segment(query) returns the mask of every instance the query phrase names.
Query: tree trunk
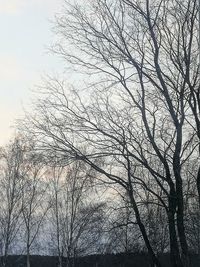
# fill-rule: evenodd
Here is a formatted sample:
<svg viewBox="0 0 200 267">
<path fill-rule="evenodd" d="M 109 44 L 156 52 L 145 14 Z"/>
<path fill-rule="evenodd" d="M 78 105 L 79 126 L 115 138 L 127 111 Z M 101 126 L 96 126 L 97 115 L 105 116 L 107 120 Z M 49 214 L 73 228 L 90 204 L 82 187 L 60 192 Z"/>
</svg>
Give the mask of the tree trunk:
<svg viewBox="0 0 200 267">
<path fill-rule="evenodd" d="M 190 266 L 190 262 L 188 248 L 185 234 L 185 230 L 183 217 L 182 204 L 179 205 L 177 212 L 177 227 L 179 236 L 180 244 L 182 252 L 182 256 L 181 254 L 183 265 L 184 267 L 188 267 Z"/>
<path fill-rule="evenodd" d="M 58 257 L 58 267 L 62 267 L 62 256 L 60 254 Z"/>
<path fill-rule="evenodd" d="M 141 233 L 143 237 L 143 239 L 148 250 L 148 253 L 151 259 L 151 264 L 156 267 L 162 267 L 161 264 L 158 259 L 152 248 L 147 235 L 146 230 L 140 218 L 140 216 L 138 208 L 132 193 L 130 189 L 129 191 L 129 195 L 130 201 L 134 211 L 136 218 L 137 223 L 140 229 Z"/>
<path fill-rule="evenodd" d="M 70 259 L 71 257 L 70 256 L 69 247 L 68 249 L 66 259 L 66 267 L 71 267 Z"/>
<path fill-rule="evenodd" d="M 26 252 L 26 267 L 30 267 L 31 266 L 30 261 L 30 249 L 29 245 L 27 245 Z"/>
<path fill-rule="evenodd" d="M 176 186 L 177 212 L 177 227 L 180 244 L 181 250 L 181 256 L 183 264 L 184 267 L 190 267 L 189 256 L 187 241 L 185 232 L 184 221 L 184 210 L 183 189 L 183 180 L 181 174 L 181 167 L 180 156 L 182 144 L 182 129 L 184 120 L 182 118 L 181 122 L 176 124 L 177 135 L 176 138 L 176 145 L 174 154 L 173 159 L 173 170 L 176 182 Z"/>
<path fill-rule="evenodd" d="M 199 166 L 197 177 L 197 188 L 198 194 L 198 198 L 199 210 L 200 208 L 200 168 Z"/>
<path fill-rule="evenodd" d="M 9 241 L 8 243 L 8 238 L 7 236 L 6 240 L 4 253 L 3 257 L 3 261 L 2 265 L 3 267 L 7 267 L 7 260 L 8 254 L 8 250 L 9 244 L 8 246 Z"/>
<path fill-rule="evenodd" d="M 175 212 L 174 207 L 171 206 L 174 204 L 170 204 L 168 215 L 169 232 L 170 238 L 170 256 L 171 266 L 174 267 L 183 267 L 182 261 L 181 260 L 179 248 L 178 243 L 176 230 L 175 217 Z"/>
<path fill-rule="evenodd" d="M 183 264 L 184 267 L 189 267 L 190 265 L 189 253 L 188 248 L 187 241 L 185 233 L 184 218 L 184 208 L 183 197 L 182 180 L 179 172 L 177 175 L 176 180 L 177 207 L 177 225 L 178 233 L 181 249 L 182 254 L 181 256 Z"/>
</svg>

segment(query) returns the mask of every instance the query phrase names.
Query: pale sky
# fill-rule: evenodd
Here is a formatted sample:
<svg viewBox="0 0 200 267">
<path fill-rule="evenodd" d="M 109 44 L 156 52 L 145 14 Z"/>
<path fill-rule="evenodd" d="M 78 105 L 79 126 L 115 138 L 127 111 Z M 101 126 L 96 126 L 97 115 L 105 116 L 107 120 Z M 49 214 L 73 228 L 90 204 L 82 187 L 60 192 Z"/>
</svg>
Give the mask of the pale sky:
<svg viewBox="0 0 200 267">
<path fill-rule="evenodd" d="M 4 145 L 9 139 L 13 130 L 11 127 L 16 119 L 23 114 L 23 106 L 26 106 L 31 96 L 31 89 L 34 89 L 34 86 L 40 84 L 41 76 L 45 73 L 51 73 L 59 71 L 59 61 L 54 55 L 49 55 L 47 47 L 53 43 L 53 34 L 51 30 L 53 26 L 52 22 L 55 14 L 61 11 L 63 0 L 0 0 L 0 85 L 0 145 Z"/>
</svg>

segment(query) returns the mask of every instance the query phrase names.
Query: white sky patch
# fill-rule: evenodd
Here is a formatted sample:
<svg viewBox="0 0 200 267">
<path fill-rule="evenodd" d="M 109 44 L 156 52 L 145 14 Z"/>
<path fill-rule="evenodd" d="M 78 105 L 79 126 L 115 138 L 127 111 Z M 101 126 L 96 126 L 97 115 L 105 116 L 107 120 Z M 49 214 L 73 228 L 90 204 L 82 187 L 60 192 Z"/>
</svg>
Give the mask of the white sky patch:
<svg viewBox="0 0 200 267">
<path fill-rule="evenodd" d="M 9 113 L 8 110 L 6 108 L 2 107 L 0 107 L 0 122 L 1 120 L 0 127 L 0 146 L 2 146 L 6 144 L 11 137 L 14 132 L 14 128 L 11 127 L 10 122 L 13 118 L 13 111 L 12 109 Z"/>
<path fill-rule="evenodd" d="M 52 12 L 58 9 L 58 6 L 62 4 L 64 2 L 61 0 L 19 0 L 0 0 L 0 12 L 1 14 L 5 14 L 14 15 L 22 12 L 26 10 L 26 9 L 33 8 L 42 9 L 44 8 L 48 13 L 48 11 Z"/>
<path fill-rule="evenodd" d="M 19 12 L 25 7 L 26 3 L 28 0 L 27 1 L 23 0 L 0 0 L 0 13 L 7 14 L 15 14 Z"/>
<path fill-rule="evenodd" d="M 62 67 L 57 58 L 47 53 L 47 48 L 53 41 L 53 36 L 51 29 L 53 25 L 50 21 L 54 20 L 54 15 L 60 11 L 64 0 L 0 0 L 0 32 L 1 36 L 0 49 L 0 145 L 2 145 L 9 141 L 11 134 L 13 131 L 11 127 L 15 124 L 15 120 L 22 116 L 23 112 L 23 106 L 26 110 L 32 96 L 31 89 L 35 89 L 33 88 L 41 83 L 41 78 L 45 73 L 50 74 L 55 71 L 55 73 L 59 72 Z"/>
<path fill-rule="evenodd" d="M 4 57 L 0 56 L 0 78 L 1 82 L 4 82 L 9 80 L 16 81 L 22 80 L 26 77 L 25 75 L 25 71 L 20 63 L 13 57 Z"/>
</svg>

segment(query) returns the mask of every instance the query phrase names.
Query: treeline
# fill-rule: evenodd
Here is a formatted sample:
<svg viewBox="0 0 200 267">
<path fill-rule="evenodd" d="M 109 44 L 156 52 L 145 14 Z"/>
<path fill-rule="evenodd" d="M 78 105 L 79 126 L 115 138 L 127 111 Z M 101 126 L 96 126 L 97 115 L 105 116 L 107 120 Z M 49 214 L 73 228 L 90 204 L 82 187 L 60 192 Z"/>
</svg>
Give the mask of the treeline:
<svg viewBox="0 0 200 267">
<path fill-rule="evenodd" d="M 94 267 L 146 267 L 150 266 L 149 263 L 149 256 L 145 253 L 123 253 L 119 254 L 91 255 L 77 258 L 73 261 L 73 266 L 76 267 L 89 267 L 87 266 Z M 36 267 L 58 267 L 58 258 L 54 256 L 39 256 L 34 255 L 30 256 L 31 266 Z M 26 266 L 26 256 L 18 256 L 14 255 L 8 257 L 8 267 L 22 267 Z M 170 258 L 169 254 L 159 255 L 159 257 L 164 267 L 170 267 Z M 192 262 L 191 266 L 194 267 L 199 266 L 199 258 L 195 255 L 191 255 L 192 259 L 191 262 Z M 63 257 L 63 263 L 66 264 L 66 258 Z"/>
<path fill-rule="evenodd" d="M 145 267 L 149 266 L 149 256 L 145 253 L 123 253 L 121 254 L 114 254 L 96 255 L 92 255 L 80 257 L 74 260 L 72 265 L 75 267 L 97 267 L 95 266 L 102 267 Z M 36 267 L 58 267 L 58 258 L 54 256 L 44 256 L 32 255 L 30 258 L 31 266 Z M 8 267 L 22 267 L 26 266 L 26 257 L 22 255 L 22 256 L 13 255 L 8 257 Z M 160 256 L 160 257 L 164 267 L 170 266 L 170 259 L 169 254 Z M 194 255 L 192 262 L 192 266 L 198 266 L 198 259 Z M 65 266 L 66 262 L 66 258 L 63 257 L 63 262 Z"/>
<path fill-rule="evenodd" d="M 27 144 L 24 139 L 17 138 L 5 148 L 1 150 L 0 165 L 0 195 L 1 199 L 0 218 L 0 246 L 2 258 L 2 266 L 7 266 L 7 259 L 9 254 L 26 254 L 27 258 L 27 266 L 30 266 L 30 253 L 56 255 L 59 259 L 59 266 L 62 266 L 62 258 L 65 256 L 68 260 L 72 257 L 86 253 L 97 253 L 103 236 L 103 225 L 105 222 L 104 209 L 106 205 L 99 197 L 95 198 L 96 194 L 93 186 L 90 180 L 93 174 L 92 170 L 79 161 L 66 166 L 60 166 L 57 164 L 49 165 L 45 163 L 42 155 L 35 153 L 33 145 Z"/>
<path fill-rule="evenodd" d="M 106 267 L 109 261 L 111 265 L 118 260 L 127 266 L 132 263 L 137 265 L 143 261 L 152 263 L 148 253 L 138 225 L 137 220 L 126 190 L 122 190 L 118 184 L 103 180 L 102 175 L 79 159 L 71 162 L 59 161 L 55 155 L 50 159 L 36 147 L 32 140 L 28 140 L 22 136 L 18 136 L 1 150 L 0 165 L 0 195 L 1 199 L 0 216 L 0 233 L 1 265 L 5 267 L 14 264 L 12 259 L 20 264 L 25 261 L 27 267 L 34 267 L 36 263 L 33 263 L 36 258 L 31 255 L 45 255 L 54 256 L 54 258 L 38 258 L 47 261 L 52 260 L 52 266 L 56 263 L 58 267 L 69 266 L 82 266 L 83 259 L 88 259 L 87 266 L 97 263 Z M 157 255 L 163 255 L 170 250 L 170 245 L 167 216 L 163 207 L 157 202 L 152 202 L 148 188 L 141 192 L 137 190 L 137 204 L 140 209 L 140 216 L 153 248 Z M 200 232 L 197 193 L 195 195 L 195 184 L 190 180 L 186 180 L 185 195 L 187 199 L 185 212 L 186 216 L 186 234 L 189 241 L 190 259 L 198 260 L 197 256 L 200 250 L 199 233 Z M 120 256 L 105 256 L 110 253 L 125 253 Z M 163 257 L 167 261 L 162 260 L 165 267 L 169 261 L 169 256 Z M 89 258 L 79 258 L 93 254 L 97 255 Z M 159 194 L 159 190 L 154 186 L 153 191 Z M 14 254 L 23 255 L 21 256 L 9 257 Z M 136 253 L 133 258 L 130 253 Z M 101 260 L 93 262 L 97 258 Z M 146 266 L 144 262 L 141 266 Z"/>
<path fill-rule="evenodd" d="M 61 165 L 58 161 L 48 161 L 44 155 L 38 152 L 33 142 L 28 141 L 20 136 L 11 141 L 6 147 L 1 149 L 0 166 L 0 195 L 1 199 L 0 218 L 0 236 L 1 262 L 2 266 L 9 266 L 9 255 L 15 254 L 26 255 L 26 267 L 31 266 L 31 254 L 55 256 L 58 262 L 58 266 L 71 266 L 72 260 L 84 255 L 126 252 L 145 251 L 145 248 L 127 200 L 119 194 L 117 187 L 108 185 L 102 182 L 99 178 L 98 173 L 81 161 L 77 161 L 70 163 Z"/>
</svg>

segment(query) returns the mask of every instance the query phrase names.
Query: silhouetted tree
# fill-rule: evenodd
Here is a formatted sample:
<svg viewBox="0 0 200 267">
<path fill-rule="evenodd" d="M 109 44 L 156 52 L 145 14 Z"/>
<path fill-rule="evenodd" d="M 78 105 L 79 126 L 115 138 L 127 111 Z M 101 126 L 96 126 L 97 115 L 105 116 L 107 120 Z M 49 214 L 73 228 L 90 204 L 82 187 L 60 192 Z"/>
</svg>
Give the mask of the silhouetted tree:
<svg viewBox="0 0 200 267">
<path fill-rule="evenodd" d="M 37 146 L 50 156 L 54 150 L 63 161 L 81 160 L 97 171 L 106 182 L 114 183 L 120 186 L 121 190 L 127 194 L 153 265 L 161 266 L 154 247 L 152 236 L 141 215 L 143 210 L 139 204 L 140 196 L 147 192 L 146 206 L 151 213 L 150 208 L 159 206 L 165 211 L 167 218 L 172 267 L 186 267 L 190 266 L 188 243 L 185 227 L 185 199 L 186 195 L 185 186 L 187 182 L 186 167 L 192 159 L 197 159 L 199 155 L 199 77 L 198 46 L 198 5 L 196 0 L 158 0 L 154 1 L 146 0 L 119 0 L 115 1 L 107 0 L 98 0 L 76 4 L 67 4 L 63 14 L 57 20 L 58 42 L 53 49 L 75 68 L 88 73 L 87 94 L 85 90 L 67 90 L 65 84 L 55 79 L 49 80 L 45 86 L 43 97 L 38 102 L 36 109 L 37 116 L 29 117 L 29 134 L 38 141 Z M 200 171 L 198 162 L 198 167 L 193 174 L 197 192 L 199 192 Z"/>
</svg>

